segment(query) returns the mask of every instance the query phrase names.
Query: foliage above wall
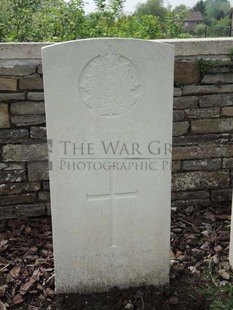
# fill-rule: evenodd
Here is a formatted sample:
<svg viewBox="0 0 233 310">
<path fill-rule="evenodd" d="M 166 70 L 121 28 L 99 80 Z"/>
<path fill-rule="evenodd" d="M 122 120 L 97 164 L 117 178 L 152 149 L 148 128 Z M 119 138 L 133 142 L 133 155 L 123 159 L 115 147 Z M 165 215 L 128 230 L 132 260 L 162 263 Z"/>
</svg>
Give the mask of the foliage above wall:
<svg viewBox="0 0 233 310">
<path fill-rule="evenodd" d="M 187 6 L 181 5 L 174 8 L 164 6 L 163 0 L 148 0 L 144 3 L 138 5 L 135 12 L 130 15 L 126 15 L 123 10 L 126 0 L 94 0 L 96 6 L 96 10 L 88 15 L 85 14 L 84 7 L 84 0 L 0 0 L 0 42 L 16 42 L 63 41 L 72 40 L 80 38 L 103 37 L 122 37 L 148 39 L 185 37 L 206 35 L 211 36 L 220 36 L 229 34 L 229 25 L 230 21 L 226 14 L 230 7 L 229 0 L 199 0 L 193 9 L 201 11 L 206 23 L 200 24 L 192 34 L 183 31 L 183 20 L 190 10 Z"/>
</svg>

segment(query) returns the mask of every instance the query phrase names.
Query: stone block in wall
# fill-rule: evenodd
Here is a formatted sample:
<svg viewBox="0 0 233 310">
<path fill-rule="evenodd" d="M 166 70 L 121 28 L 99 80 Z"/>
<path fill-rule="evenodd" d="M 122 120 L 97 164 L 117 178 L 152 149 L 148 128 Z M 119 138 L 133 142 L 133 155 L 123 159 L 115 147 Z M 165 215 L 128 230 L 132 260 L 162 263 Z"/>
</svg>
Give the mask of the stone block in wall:
<svg viewBox="0 0 233 310">
<path fill-rule="evenodd" d="M 214 132 L 218 133 L 223 132 L 229 132 L 233 130 L 233 118 L 225 118 L 221 119 L 211 119 L 195 120 L 191 121 L 191 129 L 192 133 L 197 134 L 214 133 Z"/>
<path fill-rule="evenodd" d="M 0 77 L 0 90 L 3 91 L 17 91 L 17 79 L 14 78 Z"/>
<path fill-rule="evenodd" d="M 228 169 L 233 169 L 233 158 L 223 158 L 223 160 L 222 167 Z"/>
<path fill-rule="evenodd" d="M 221 115 L 224 116 L 229 117 L 233 117 L 233 107 L 223 107 L 221 111 Z"/>
<path fill-rule="evenodd" d="M 198 61 L 192 60 L 177 60 L 179 61 L 175 61 L 175 66 L 174 79 L 175 83 L 194 84 L 195 84 L 199 83 L 200 79 L 200 74 L 198 66 Z"/>
<path fill-rule="evenodd" d="M 179 161 L 172 161 L 172 172 L 176 172 L 180 170 L 181 168 L 181 162 Z"/>
<path fill-rule="evenodd" d="M 27 101 L 25 102 L 16 102 L 11 104 L 10 106 L 10 110 L 11 114 L 23 115 L 27 115 L 31 114 L 36 115 L 41 115 L 45 114 L 45 107 L 44 102 L 37 102 Z"/>
<path fill-rule="evenodd" d="M 44 93 L 42 92 L 28 92 L 27 97 L 28 100 L 33 101 L 44 101 Z"/>
<path fill-rule="evenodd" d="M 28 172 L 29 180 L 32 181 L 38 181 L 47 180 L 49 179 L 48 168 L 48 162 L 34 162 L 28 164 Z"/>
<path fill-rule="evenodd" d="M 183 89 L 183 94 L 184 96 L 189 95 L 199 95 L 225 93 L 232 93 L 233 91 L 233 84 L 229 84 L 227 85 L 208 85 L 190 86 L 184 86 Z"/>
<path fill-rule="evenodd" d="M 173 93 L 174 97 L 178 97 L 182 96 L 182 90 L 179 88 L 174 88 L 174 89 Z"/>
<path fill-rule="evenodd" d="M 39 190 L 40 188 L 40 183 L 38 182 L 20 182 L 18 183 L 10 183 L 0 184 L 0 195 L 15 195 L 30 192 L 35 192 Z"/>
<path fill-rule="evenodd" d="M 0 183 L 7 183 L 19 182 L 26 181 L 26 174 L 25 170 L 18 170 L 10 171 L 6 171 L 2 170 L 0 174 Z M 1 184 L 0 184 L 0 186 L 4 186 Z"/>
<path fill-rule="evenodd" d="M 217 158 L 215 159 L 208 159 L 190 160 L 186 160 L 182 161 L 182 170 L 194 171 L 197 170 L 217 170 L 221 169 L 222 161 L 222 159 L 221 158 Z"/>
<path fill-rule="evenodd" d="M 220 108 L 206 108 L 204 109 L 197 109 L 185 110 L 185 115 L 190 119 L 207 118 L 216 118 L 220 117 Z"/>
<path fill-rule="evenodd" d="M 179 136 L 183 135 L 187 133 L 189 128 L 190 127 L 189 122 L 174 122 L 173 125 L 173 136 Z"/>
<path fill-rule="evenodd" d="M 206 199 L 210 198 L 210 194 L 209 191 L 187 191 L 183 192 L 172 192 L 171 197 L 172 200 L 182 200 L 199 199 Z"/>
<path fill-rule="evenodd" d="M 220 202 L 231 201 L 232 199 L 232 189 L 218 189 L 216 190 L 212 190 L 211 193 L 211 200 L 214 202 Z"/>
<path fill-rule="evenodd" d="M 229 186 L 229 172 L 225 171 L 194 171 L 196 172 L 192 172 L 178 173 L 173 176 L 172 183 L 172 190 L 175 191 L 198 190 L 201 190 L 217 188 L 225 187 Z"/>
<path fill-rule="evenodd" d="M 29 135 L 29 131 L 26 129 L 1 129 L 0 132 L 0 141 L 1 143 L 14 142 L 14 143 L 17 142 L 28 139 Z"/>
<path fill-rule="evenodd" d="M 11 127 L 10 121 L 9 117 L 8 106 L 7 104 L 1 103 L 0 106 L 0 128 L 7 128 Z"/>
<path fill-rule="evenodd" d="M 34 125 L 38 125 L 45 124 L 46 120 L 45 119 L 45 115 L 34 115 L 30 114 L 32 115 L 11 115 L 11 121 L 13 125 L 18 127 L 25 126 Z"/>
<path fill-rule="evenodd" d="M 228 133 L 225 133 L 221 134 L 211 134 L 195 135 L 181 136 L 177 137 L 173 137 L 173 146 L 180 146 L 199 145 L 205 143 L 214 142 L 214 143 L 218 142 L 220 144 L 228 143 L 229 142 L 230 134 Z"/>
<path fill-rule="evenodd" d="M 209 199 L 191 199 L 187 200 L 180 200 L 172 201 L 171 203 L 171 207 L 176 209 L 177 208 L 183 208 L 181 209 L 187 208 L 192 206 L 193 207 L 208 207 L 212 204 L 211 203 Z"/>
<path fill-rule="evenodd" d="M 38 192 L 38 197 L 39 201 L 43 201 L 50 202 L 50 192 L 48 191 L 42 191 Z"/>
<path fill-rule="evenodd" d="M 224 95 L 215 95 L 203 96 L 199 97 L 199 106 L 202 108 L 221 107 L 228 106 L 232 106 L 233 104 L 233 95 L 226 94 Z"/>
<path fill-rule="evenodd" d="M 24 76 L 32 74 L 36 72 L 36 68 L 37 67 L 28 65 L 28 66 L 23 64 L 21 65 L 14 64 L 9 65 L 8 63 L 1 63 L 0 66 L 0 75 L 9 76 Z"/>
<path fill-rule="evenodd" d="M 46 205 L 43 203 L 35 203 L 33 204 L 26 204 L 19 205 L 21 204 L 14 205 L 4 206 L 0 208 L 0 219 L 6 219 L 24 217 L 31 217 L 42 216 L 46 215 Z"/>
<path fill-rule="evenodd" d="M 173 112 L 173 122 L 183 121 L 185 116 L 184 111 L 180 110 L 176 110 L 174 111 Z"/>
<path fill-rule="evenodd" d="M 49 181 L 44 181 L 43 184 L 43 190 L 48 191 L 50 190 L 50 186 Z"/>
<path fill-rule="evenodd" d="M 46 203 L 46 208 L 47 216 L 51 216 L 51 204 L 50 203 Z"/>
<path fill-rule="evenodd" d="M 39 64 L 37 69 L 37 73 L 40 74 L 44 73 L 43 72 L 42 64 Z"/>
<path fill-rule="evenodd" d="M 36 193 L 28 193 L 24 194 L 16 195 L 11 195 L 1 196 L 0 202 L 0 206 L 12 205 L 17 204 L 22 204 L 31 203 L 36 201 Z"/>
<path fill-rule="evenodd" d="M 21 93 L 0 93 L 0 102 L 14 101 L 21 100 L 25 100 L 25 93 L 23 92 Z"/>
<path fill-rule="evenodd" d="M 17 145 L 8 144 L 3 146 L 2 151 L 2 156 L 3 162 L 16 161 L 24 162 L 31 161 L 40 161 L 47 160 L 48 158 L 47 144 L 46 143 L 43 143 L 39 144 L 25 144 Z"/>
<path fill-rule="evenodd" d="M 198 106 L 198 98 L 193 96 L 185 97 L 174 98 L 174 102 L 173 107 L 175 110 L 188 109 L 197 108 Z"/>
<path fill-rule="evenodd" d="M 194 159 L 194 160 L 199 159 L 213 158 L 220 157 L 233 157 L 233 145 L 231 144 L 222 144 L 222 145 L 218 143 L 206 143 L 201 145 L 178 147 L 173 147 L 172 156 L 173 160 L 177 160 Z"/>
<path fill-rule="evenodd" d="M 22 90 L 43 90 L 43 79 L 38 75 L 33 75 L 28 77 L 22 78 L 19 81 L 19 88 Z"/>
<path fill-rule="evenodd" d="M 31 127 L 30 130 L 30 138 L 33 139 L 47 139 L 47 132 L 46 127 Z"/>
<path fill-rule="evenodd" d="M 233 82 L 233 73 L 224 73 L 220 74 L 206 74 L 201 81 L 202 84 L 215 84 L 219 83 L 228 84 L 232 84 Z"/>
<path fill-rule="evenodd" d="M 0 170 L 24 170 L 26 167 L 25 163 L 6 163 L 0 162 Z"/>
</svg>

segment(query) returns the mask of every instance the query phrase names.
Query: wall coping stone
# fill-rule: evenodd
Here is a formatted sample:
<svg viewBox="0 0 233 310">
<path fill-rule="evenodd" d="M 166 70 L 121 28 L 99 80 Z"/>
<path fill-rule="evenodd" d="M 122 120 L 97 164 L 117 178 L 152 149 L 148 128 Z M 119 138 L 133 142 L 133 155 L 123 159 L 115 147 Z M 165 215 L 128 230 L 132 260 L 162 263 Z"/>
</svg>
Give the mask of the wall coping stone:
<svg viewBox="0 0 233 310">
<path fill-rule="evenodd" d="M 182 56 L 192 56 L 229 55 L 230 51 L 233 47 L 233 38 L 199 38 L 195 39 L 166 39 L 152 40 L 158 42 L 171 44 L 175 46 L 175 53 L 177 57 Z M 0 43 L 0 59 L 37 59 L 41 59 L 41 48 L 55 43 L 47 43 L 39 42 L 40 43 L 31 42 L 29 43 Z"/>
</svg>

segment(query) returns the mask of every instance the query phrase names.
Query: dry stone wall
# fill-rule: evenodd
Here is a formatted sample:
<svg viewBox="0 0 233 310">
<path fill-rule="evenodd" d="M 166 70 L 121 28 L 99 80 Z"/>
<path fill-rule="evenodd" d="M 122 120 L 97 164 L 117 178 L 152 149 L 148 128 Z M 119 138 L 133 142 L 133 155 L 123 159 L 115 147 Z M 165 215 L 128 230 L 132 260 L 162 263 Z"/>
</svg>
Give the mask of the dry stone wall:
<svg viewBox="0 0 233 310">
<path fill-rule="evenodd" d="M 203 207 L 220 205 L 229 207 L 232 193 L 233 157 L 233 65 L 231 58 L 233 43 L 233 39 L 205 40 L 167 40 L 166 42 L 175 45 L 176 50 L 173 125 L 173 178 L 172 207 L 181 207 L 198 206 Z M 23 216 L 38 216 L 50 214 L 50 205 L 46 127 L 43 88 L 43 81 L 40 49 L 46 44 L 34 44 L 0 44 L 0 219 Z"/>
</svg>

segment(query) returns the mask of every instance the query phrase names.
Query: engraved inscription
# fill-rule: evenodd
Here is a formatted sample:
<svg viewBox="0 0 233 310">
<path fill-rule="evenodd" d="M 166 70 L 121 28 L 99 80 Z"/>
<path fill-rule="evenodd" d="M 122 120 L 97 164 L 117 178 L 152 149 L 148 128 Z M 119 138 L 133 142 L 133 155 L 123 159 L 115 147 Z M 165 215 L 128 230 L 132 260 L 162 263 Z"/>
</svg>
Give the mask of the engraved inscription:
<svg viewBox="0 0 233 310">
<path fill-rule="evenodd" d="M 87 203 L 94 201 L 109 200 L 110 204 L 110 210 L 109 214 L 110 218 L 110 248 L 115 248 L 117 247 L 116 242 L 116 212 L 114 204 L 114 200 L 117 199 L 133 199 L 137 198 L 137 195 L 138 191 L 131 192 L 115 193 L 114 174 L 113 170 L 112 172 L 111 170 L 109 174 L 110 178 L 109 186 L 110 188 L 109 193 L 105 194 L 99 194 L 91 195 L 87 194 L 86 197 Z"/>
<path fill-rule="evenodd" d="M 82 99 L 87 107 L 96 115 L 106 117 L 114 117 L 123 115 L 133 108 L 138 100 L 140 93 L 141 87 L 137 70 L 134 64 L 128 59 L 115 52 L 111 48 L 104 54 L 98 56 L 90 61 L 84 68 L 81 75 L 79 85 Z"/>
</svg>

